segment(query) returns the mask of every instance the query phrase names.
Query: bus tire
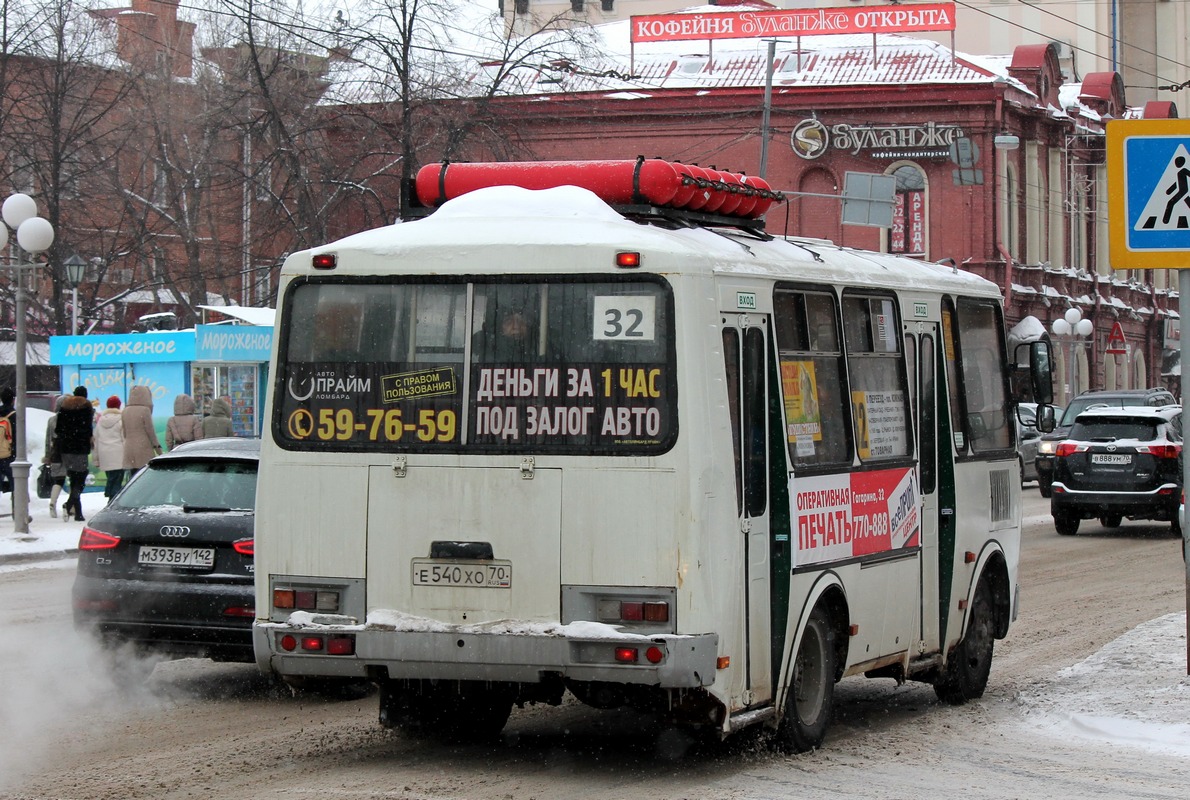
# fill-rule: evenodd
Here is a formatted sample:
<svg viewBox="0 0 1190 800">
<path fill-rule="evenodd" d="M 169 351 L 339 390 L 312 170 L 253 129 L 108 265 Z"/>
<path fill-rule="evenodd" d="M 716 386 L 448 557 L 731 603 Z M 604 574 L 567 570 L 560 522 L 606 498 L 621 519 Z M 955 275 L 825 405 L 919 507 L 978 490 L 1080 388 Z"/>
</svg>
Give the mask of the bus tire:
<svg viewBox="0 0 1190 800">
<path fill-rule="evenodd" d="M 1103 527 L 1111 529 L 1114 528 L 1118 528 L 1122 522 L 1122 515 L 1118 514 L 1109 514 L 1100 517 L 1100 522 Z"/>
<path fill-rule="evenodd" d="M 780 749 L 789 753 L 807 752 L 821 746 L 832 717 L 835 678 L 837 673 L 835 630 L 826 611 L 819 605 L 813 611 L 807 623 L 794 659 L 792 680 L 787 695 L 785 713 L 778 727 L 776 742 Z"/>
<path fill-rule="evenodd" d="M 472 743 L 492 740 L 498 736 L 507 722 L 514 700 L 513 692 L 508 688 L 484 682 L 462 681 L 419 682 L 415 681 L 386 681 L 380 687 L 380 725 L 416 736 L 431 736 L 453 743 Z"/>
<path fill-rule="evenodd" d="M 952 651 L 943 673 L 934 683 L 935 692 L 939 699 L 951 705 L 960 705 L 982 696 L 987 686 L 994 649 L 995 629 L 994 605 L 991 588 L 987 580 L 980 580 L 972 604 L 967 629 L 962 640 Z"/>
</svg>

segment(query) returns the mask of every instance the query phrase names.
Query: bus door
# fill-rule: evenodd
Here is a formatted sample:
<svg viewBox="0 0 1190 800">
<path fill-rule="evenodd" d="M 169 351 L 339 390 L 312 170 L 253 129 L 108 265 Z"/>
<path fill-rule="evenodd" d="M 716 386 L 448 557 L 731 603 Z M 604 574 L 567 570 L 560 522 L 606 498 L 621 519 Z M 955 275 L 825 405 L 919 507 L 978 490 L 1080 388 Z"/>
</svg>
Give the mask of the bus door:
<svg viewBox="0 0 1190 800">
<path fill-rule="evenodd" d="M 737 314 L 724 317 L 723 340 L 734 448 L 737 509 L 739 513 L 739 538 L 744 575 L 743 606 L 745 639 L 744 703 L 750 705 L 767 701 L 771 696 L 770 548 L 768 430 L 768 392 L 777 389 L 768 385 L 770 318 L 764 314 Z"/>
<path fill-rule="evenodd" d="M 920 561 L 921 607 L 919 627 L 920 641 L 929 644 L 938 640 L 938 616 L 936 612 L 938 601 L 938 461 L 937 410 L 938 406 L 937 345 L 939 340 L 937 323 L 918 321 L 906 326 L 905 345 L 909 384 L 912 392 L 914 424 L 918 457 L 917 477 L 921 500 L 920 527 L 921 557 Z"/>
</svg>

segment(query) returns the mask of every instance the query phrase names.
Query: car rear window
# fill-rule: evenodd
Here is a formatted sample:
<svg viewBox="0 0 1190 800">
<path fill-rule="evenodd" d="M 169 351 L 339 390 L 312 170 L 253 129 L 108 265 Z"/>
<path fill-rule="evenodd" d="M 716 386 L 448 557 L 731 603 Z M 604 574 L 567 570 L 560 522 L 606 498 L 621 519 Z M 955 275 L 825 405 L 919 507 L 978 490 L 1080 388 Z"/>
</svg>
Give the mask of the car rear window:
<svg viewBox="0 0 1190 800">
<path fill-rule="evenodd" d="M 1092 422 L 1076 422 L 1070 433 L 1070 438 L 1082 441 L 1111 441 L 1125 439 L 1148 441 L 1155 440 L 1158 432 L 1156 423 L 1127 419 L 1100 419 Z"/>
<path fill-rule="evenodd" d="M 167 460 L 150 463 L 113 502 L 114 506 L 124 508 L 143 508 L 157 506 L 177 506 L 187 508 L 219 510 L 254 510 L 257 470 L 257 463 L 253 461 L 215 460 L 185 461 Z"/>
</svg>

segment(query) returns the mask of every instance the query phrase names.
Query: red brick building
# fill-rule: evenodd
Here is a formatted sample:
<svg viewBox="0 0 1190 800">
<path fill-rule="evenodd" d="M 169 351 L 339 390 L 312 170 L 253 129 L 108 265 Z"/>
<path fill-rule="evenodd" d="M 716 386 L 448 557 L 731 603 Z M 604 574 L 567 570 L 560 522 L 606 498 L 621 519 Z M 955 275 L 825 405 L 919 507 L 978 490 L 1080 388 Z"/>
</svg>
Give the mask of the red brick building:
<svg viewBox="0 0 1190 800">
<path fill-rule="evenodd" d="M 789 194 L 789 202 L 768 212 L 768 230 L 829 238 L 844 245 L 898 252 L 976 272 L 1003 287 L 1010 324 L 1045 331 L 1071 307 L 1095 326 L 1090 337 L 1058 340 L 1059 397 L 1079 389 L 1172 384 L 1161 372 L 1177 327 L 1175 284 L 1165 272 L 1115 272 L 1108 266 L 1104 130 L 1107 120 L 1131 116 L 1177 116 L 1170 102 L 1128 109 L 1120 75 L 1102 72 L 1067 81 L 1050 44 L 1025 45 L 1004 56 L 965 56 L 931 41 L 904 34 L 786 36 L 774 42 L 770 90 L 767 39 L 631 44 L 626 20 L 597 28 L 598 47 L 511 65 L 497 61 L 477 67 L 472 84 L 479 91 L 501 73 L 501 89 L 492 96 L 440 102 L 442 127 L 474 110 L 500 141 L 471 138 L 449 154 L 454 160 L 660 157 L 758 175 Z M 208 210 L 188 243 L 145 226 L 136 243 L 155 246 L 111 266 L 93 301 L 111 300 L 146 268 L 181 274 L 194 263 L 224 265 L 227 273 L 206 288 L 234 299 L 267 297 L 270 258 L 292 248 L 294 240 L 260 234 L 276 209 L 253 167 L 263 148 L 232 128 L 215 149 L 226 171 L 201 199 Z M 370 115 L 396 140 L 392 105 L 358 106 L 347 116 L 323 104 L 322 113 L 343 123 L 331 135 L 343 175 L 368 191 L 336 202 L 328 237 L 353 232 L 395 212 L 398 190 L 392 142 L 382 142 L 355 122 Z M 192 68 L 194 26 L 179 20 L 177 0 L 135 0 L 134 5 L 100 15 L 114 28 L 117 52 L 126 63 L 152 64 L 180 79 Z M 895 175 L 897 210 L 892 230 L 841 224 L 839 196 L 849 172 Z M 88 226 L 64 219 L 73 250 L 87 254 L 88 241 L 109 238 L 113 227 L 99 212 Z M 415 157 L 423 164 L 442 158 L 441 137 L 425 136 Z M 1118 324 L 1125 338 L 1125 355 L 1104 355 L 1105 345 Z M 155 177 L 147 169 L 124 169 L 147 193 Z M 141 312 L 173 310 L 159 291 Z M 130 146 L 118 158 L 133 165 L 145 147 Z M 113 239 L 92 250 L 130 252 Z M 237 283 L 252 274 L 253 292 L 239 295 Z M 192 84 L 178 79 L 179 98 Z"/>
<path fill-rule="evenodd" d="M 1024 331 L 1046 328 L 1072 306 L 1094 323 L 1092 335 L 1058 340 L 1059 399 L 1086 388 L 1174 385 L 1173 377 L 1161 375 L 1170 323 L 1176 329 L 1176 280 L 1163 273 L 1113 271 L 1108 264 L 1104 133 L 1106 121 L 1131 116 L 1177 116 L 1171 104 L 1151 104 L 1141 111 L 1127 108 L 1119 74 L 1095 73 L 1074 84 L 1064 84 L 1055 45 L 1021 45 L 1009 57 L 972 57 L 909 35 L 809 36 L 777 40 L 765 137 L 766 44 L 764 40 L 684 41 L 653 48 L 628 44 L 628 21 L 599 27 L 606 49 L 622 54 L 602 61 L 555 62 L 522 79 L 517 96 L 500 98 L 497 111 L 507 136 L 529 160 L 658 157 L 756 175 L 765 159 L 764 178 L 789 194 L 789 203 L 767 213 L 767 231 L 823 237 L 848 246 L 898 252 L 929 261 L 947 261 L 998 283 L 1006 297 L 1010 327 L 1025 319 Z M 897 208 L 892 230 L 841 224 L 841 195 L 848 171 L 896 176 Z M 1116 322 L 1125 333 L 1126 355 L 1103 355 Z M 473 147 L 465 157 L 479 161 L 492 155 Z"/>
</svg>

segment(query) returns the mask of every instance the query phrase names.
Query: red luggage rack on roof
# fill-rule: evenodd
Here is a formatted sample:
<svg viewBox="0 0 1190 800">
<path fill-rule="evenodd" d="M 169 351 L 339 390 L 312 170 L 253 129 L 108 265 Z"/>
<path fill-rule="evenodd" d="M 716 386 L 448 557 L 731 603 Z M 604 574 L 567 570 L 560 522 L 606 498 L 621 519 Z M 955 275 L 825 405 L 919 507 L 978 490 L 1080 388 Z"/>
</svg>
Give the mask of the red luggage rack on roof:
<svg viewBox="0 0 1190 800">
<path fill-rule="evenodd" d="M 456 163 L 445 162 L 423 166 L 415 178 L 415 197 L 427 213 L 448 200 L 479 189 L 496 186 L 515 186 L 528 189 L 544 189 L 571 185 L 590 190 L 619 212 L 630 217 L 644 217 L 699 224 L 730 226 L 763 232 L 763 216 L 775 202 L 784 202 L 786 196 L 773 190 L 765 180 L 745 175 L 639 156 L 634 160 Z"/>
</svg>

